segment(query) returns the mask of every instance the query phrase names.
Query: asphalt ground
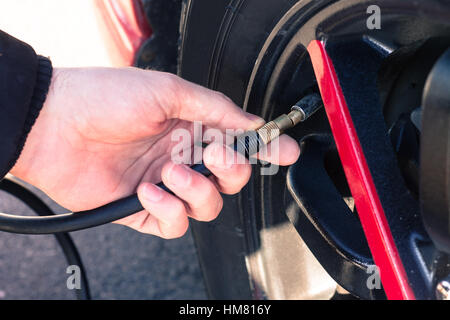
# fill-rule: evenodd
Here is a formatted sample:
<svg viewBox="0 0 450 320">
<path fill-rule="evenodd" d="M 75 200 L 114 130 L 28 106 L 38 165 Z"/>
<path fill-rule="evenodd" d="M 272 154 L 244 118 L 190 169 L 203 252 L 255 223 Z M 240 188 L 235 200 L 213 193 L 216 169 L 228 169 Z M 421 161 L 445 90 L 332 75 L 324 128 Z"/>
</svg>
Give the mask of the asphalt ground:
<svg viewBox="0 0 450 320">
<path fill-rule="evenodd" d="M 206 295 L 192 238 L 189 231 L 183 238 L 172 240 L 165 240 L 149 235 L 142 234 L 120 225 L 110 224 L 91 229 L 70 233 L 81 255 L 94 299 L 205 299 Z M 68 265 L 60 248 L 54 237 L 50 235 L 19 235 L 0 232 L 0 299 L 75 299 L 75 292 L 67 288 L 67 279 L 71 274 L 66 273 Z M 33 215 L 34 213 L 16 199 L 0 191 L 0 212 L 24 215 Z M 57 213 L 68 212 L 40 193 L 45 202 Z"/>
</svg>

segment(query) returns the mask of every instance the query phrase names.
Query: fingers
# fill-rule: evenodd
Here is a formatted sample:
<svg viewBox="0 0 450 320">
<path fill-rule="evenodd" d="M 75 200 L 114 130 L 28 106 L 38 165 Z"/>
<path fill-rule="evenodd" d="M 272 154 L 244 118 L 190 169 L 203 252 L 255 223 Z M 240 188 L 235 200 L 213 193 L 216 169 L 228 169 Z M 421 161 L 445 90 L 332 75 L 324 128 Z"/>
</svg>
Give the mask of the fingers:
<svg viewBox="0 0 450 320">
<path fill-rule="evenodd" d="M 234 151 L 228 146 L 212 143 L 205 150 L 203 156 L 203 160 L 207 168 L 213 173 L 215 181 L 222 193 L 229 194 L 234 194 L 239 192 L 247 183 L 251 174 L 251 167 L 244 156 Z M 284 166 L 292 164 L 297 161 L 300 153 L 300 149 L 298 143 L 293 139 L 287 135 L 283 135 L 278 139 L 270 144 L 256 156 L 259 159 L 278 165 Z"/>
<path fill-rule="evenodd" d="M 203 160 L 206 167 L 212 172 L 214 176 L 213 178 L 222 193 L 229 194 L 237 194 L 247 183 L 251 174 L 251 166 L 243 155 L 239 154 L 227 146 L 215 143 L 213 143 L 206 148 L 203 156 Z"/>
<path fill-rule="evenodd" d="M 137 192 L 139 200 L 146 211 L 142 211 L 129 217 L 124 218 L 116 222 L 144 233 L 151 234 L 167 239 L 179 238 L 185 234 L 189 225 L 186 208 L 184 204 L 181 200 L 161 189 L 154 184 L 145 182 L 139 186 Z"/>
<path fill-rule="evenodd" d="M 222 209 L 223 201 L 221 195 L 212 181 L 206 177 L 194 171 L 187 166 L 182 164 L 181 165 L 170 162 L 163 166 L 161 175 L 163 183 L 179 198 L 185 202 L 188 213 L 189 216 L 200 221 L 210 221 L 216 218 Z"/>
<path fill-rule="evenodd" d="M 171 92 L 170 96 L 176 99 L 172 99 L 168 102 L 165 110 L 169 118 L 176 118 L 189 121 L 202 121 L 203 125 L 209 126 L 223 130 L 228 129 L 239 129 L 248 130 L 258 128 L 266 122 L 261 118 L 253 114 L 247 113 L 233 103 L 231 99 L 220 93 L 203 87 L 187 81 L 175 76 L 171 76 L 169 89 Z"/>
<path fill-rule="evenodd" d="M 299 157 L 300 153 L 300 148 L 297 141 L 287 135 L 281 135 L 279 138 L 272 142 L 265 148 L 259 152 L 256 156 L 258 159 L 282 166 L 290 165 L 296 162 Z"/>
<path fill-rule="evenodd" d="M 245 158 L 227 146 L 217 143 L 212 143 L 205 150 L 203 156 L 204 165 L 215 175 L 208 178 L 194 171 L 185 165 L 169 162 L 164 165 L 161 173 L 162 181 L 175 195 L 170 194 L 151 183 L 142 183 L 137 190 L 139 199 L 146 210 L 129 217 L 122 219 L 118 222 L 145 233 L 152 234 L 167 239 L 178 238 L 185 234 L 189 225 L 188 216 L 200 221 L 210 221 L 216 218 L 222 209 L 223 201 L 219 191 L 226 194 L 236 194 L 247 184 L 251 174 L 251 166 Z M 297 142 L 288 136 L 282 136 L 272 145 L 267 148 L 271 151 L 258 154 L 258 158 L 281 165 L 289 165 L 296 161 L 300 152 Z"/>
<path fill-rule="evenodd" d="M 152 215 L 153 217 L 157 219 L 157 224 L 163 238 L 178 238 L 185 234 L 189 225 L 186 208 L 184 204 L 181 200 L 161 189 L 155 185 L 150 183 L 142 183 L 138 189 L 138 197 L 146 211 Z"/>
<path fill-rule="evenodd" d="M 214 183 L 209 179 L 191 169 L 185 165 L 176 164 L 172 162 L 168 162 L 163 168 L 161 173 L 163 182 L 175 195 L 175 196 L 163 190 L 151 183 L 142 183 L 138 188 L 137 192 L 139 199 L 145 210 L 129 217 L 117 221 L 117 223 L 124 224 L 141 232 L 155 235 L 167 239 L 177 238 L 183 236 L 188 228 L 188 216 L 200 221 L 210 221 L 216 218 L 220 212 L 223 204 L 221 196 Z"/>
<path fill-rule="evenodd" d="M 138 196 L 145 210 L 132 216 L 122 219 L 118 223 L 124 224 L 141 232 L 152 234 L 168 239 L 177 238 L 184 235 L 189 225 L 188 216 L 200 221 L 210 221 L 216 218 L 222 209 L 223 201 L 219 191 L 226 194 L 236 194 L 247 184 L 251 174 L 251 166 L 245 158 L 227 146 L 217 143 L 213 143 L 206 148 L 203 155 L 203 160 L 207 168 L 215 175 L 208 178 L 194 171 L 185 165 L 169 162 L 163 166 L 161 176 L 164 183 L 175 195 L 170 194 L 151 183 L 142 183 L 137 190 Z M 296 161 L 300 152 L 299 147 L 295 140 L 287 136 L 281 136 L 279 140 L 271 147 L 270 144 L 268 149 L 274 149 L 269 152 L 259 154 L 258 158 L 276 163 L 280 165 L 289 165 Z"/>
</svg>

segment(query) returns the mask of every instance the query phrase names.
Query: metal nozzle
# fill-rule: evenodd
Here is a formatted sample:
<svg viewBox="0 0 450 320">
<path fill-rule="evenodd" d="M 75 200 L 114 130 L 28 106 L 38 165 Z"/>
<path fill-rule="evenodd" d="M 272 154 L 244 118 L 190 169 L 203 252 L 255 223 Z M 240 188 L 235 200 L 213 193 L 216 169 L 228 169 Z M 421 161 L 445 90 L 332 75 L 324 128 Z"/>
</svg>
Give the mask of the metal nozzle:
<svg viewBox="0 0 450 320">
<path fill-rule="evenodd" d="M 267 123 L 263 126 L 256 131 L 265 145 L 279 136 L 287 130 L 306 120 L 323 106 L 320 95 L 314 93 L 307 96 L 303 98 L 292 107 L 289 114 L 284 114 L 273 120 Z"/>
<path fill-rule="evenodd" d="M 279 136 L 288 129 L 294 126 L 294 123 L 290 116 L 283 114 L 277 118 L 267 123 L 263 126 L 257 130 L 258 136 L 259 135 L 262 141 L 265 145 L 277 138 Z"/>
</svg>

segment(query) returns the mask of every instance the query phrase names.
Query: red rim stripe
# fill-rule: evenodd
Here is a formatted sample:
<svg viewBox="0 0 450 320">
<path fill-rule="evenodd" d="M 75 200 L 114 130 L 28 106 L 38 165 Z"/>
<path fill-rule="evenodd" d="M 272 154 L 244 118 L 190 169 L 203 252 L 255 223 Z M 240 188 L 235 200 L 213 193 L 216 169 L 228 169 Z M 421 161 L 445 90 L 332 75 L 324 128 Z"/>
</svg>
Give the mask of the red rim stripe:
<svg viewBox="0 0 450 320">
<path fill-rule="evenodd" d="M 414 294 L 408 283 L 407 277 L 392 235 L 361 146 L 340 85 L 332 62 L 322 42 L 315 40 L 310 43 L 308 49 L 329 121 L 335 140 L 348 183 L 353 196 L 363 229 L 365 233 L 374 260 L 380 271 L 381 280 L 388 299 L 398 300 L 403 299 L 411 300 L 415 299 Z"/>
</svg>

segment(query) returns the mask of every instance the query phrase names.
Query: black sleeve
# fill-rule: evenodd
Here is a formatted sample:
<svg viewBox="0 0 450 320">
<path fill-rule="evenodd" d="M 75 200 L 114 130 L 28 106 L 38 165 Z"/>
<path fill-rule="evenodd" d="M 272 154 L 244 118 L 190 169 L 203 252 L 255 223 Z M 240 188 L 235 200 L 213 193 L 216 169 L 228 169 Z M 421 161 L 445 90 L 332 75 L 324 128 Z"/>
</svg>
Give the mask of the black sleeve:
<svg viewBox="0 0 450 320">
<path fill-rule="evenodd" d="M 26 139 L 43 105 L 50 85 L 52 73 L 52 68 L 50 60 L 44 57 L 37 56 L 34 50 L 28 45 L 16 39 L 0 30 L 0 179 L 4 177 L 14 165 L 18 158 L 24 145 Z"/>
</svg>

